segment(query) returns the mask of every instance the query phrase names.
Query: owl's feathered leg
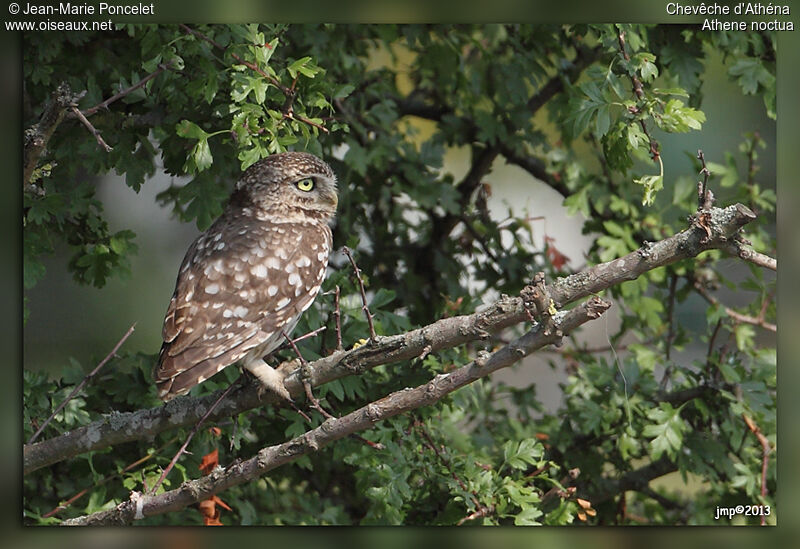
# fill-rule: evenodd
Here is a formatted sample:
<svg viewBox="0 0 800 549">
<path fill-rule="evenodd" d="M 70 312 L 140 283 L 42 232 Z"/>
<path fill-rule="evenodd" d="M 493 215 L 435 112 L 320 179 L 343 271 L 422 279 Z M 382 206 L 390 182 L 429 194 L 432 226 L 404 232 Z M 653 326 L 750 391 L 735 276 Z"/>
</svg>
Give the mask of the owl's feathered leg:
<svg viewBox="0 0 800 549">
<path fill-rule="evenodd" d="M 262 358 L 258 358 L 243 363 L 242 366 L 255 375 L 262 385 L 284 399 L 292 402 L 291 397 L 283 382 L 284 378 L 280 373 L 270 366 Z"/>
</svg>

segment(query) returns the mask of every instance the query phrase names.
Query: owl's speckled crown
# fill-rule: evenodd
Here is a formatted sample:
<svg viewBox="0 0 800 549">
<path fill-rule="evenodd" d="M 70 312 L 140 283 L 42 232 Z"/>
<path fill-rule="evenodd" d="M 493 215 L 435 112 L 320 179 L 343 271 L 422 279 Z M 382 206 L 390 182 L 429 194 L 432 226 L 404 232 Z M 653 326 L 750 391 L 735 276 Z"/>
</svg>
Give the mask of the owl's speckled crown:
<svg viewBox="0 0 800 549">
<path fill-rule="evenodd" d="M 285 152 L 271 155 L 258 161 L 246 169 L 237 183 L 237 189 L 255 182 L 265 180 L 282 182 L 312 175 L 325 176 L 335 187 L 336 175 L 328 164 L 316 156 L 305 152 Z"/>
</svg>

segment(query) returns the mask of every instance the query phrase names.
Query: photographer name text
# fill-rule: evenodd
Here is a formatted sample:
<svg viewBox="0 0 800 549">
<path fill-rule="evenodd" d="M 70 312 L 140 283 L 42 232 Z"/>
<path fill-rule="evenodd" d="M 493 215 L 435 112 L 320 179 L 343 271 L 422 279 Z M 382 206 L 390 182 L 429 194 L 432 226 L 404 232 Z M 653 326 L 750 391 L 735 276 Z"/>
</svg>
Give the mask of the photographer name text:
<svg viewBox="0 0 800 549">
<path fill-rule="evenodd" d="M 65 2 L 55 5 L 41 5 L 26 3 L 21 11 L 22 15 L 125 15 L 154 15 L 154 3 L 146 4 L 142 3 L 126 5 L 122 4 L 112 4 L 100 2 L 98 6 L 84 3 L 78 3 Z"/>
</svg>

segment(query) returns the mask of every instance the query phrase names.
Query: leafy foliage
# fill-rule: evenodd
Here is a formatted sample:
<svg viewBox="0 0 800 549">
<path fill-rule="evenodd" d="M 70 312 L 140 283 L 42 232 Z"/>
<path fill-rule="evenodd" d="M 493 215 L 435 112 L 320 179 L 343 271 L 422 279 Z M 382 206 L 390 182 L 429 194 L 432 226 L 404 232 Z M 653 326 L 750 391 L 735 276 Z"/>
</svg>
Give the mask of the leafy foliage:
<svg viewBox="0 0 800 549">
<path fill-rule="evenodd" d="M 88 117 L 114 150 L 107 154 L 77 120 L 65 119 L 52 137 L 23 198 L 25 288 L 38 284 L 45 275 L 42 258 L 62 242 L 74 252 L 69 267 L 78 282 L 101 287 L 110 276 L 124 275 L 137 244 L 129 229 L 112 232 L 95 195 L 94 179 L 114 169 L 137 192 L 158 166 L 181 179 L 157 198 L 183 220 L 205 229 L 221 211 L 236 174 L 260 158 L 288 148 L 319 153 L 333 164 L 342 188 L 334 245 L 351 247 L 363 272 L 378 334 L 397 334 L 447 316 L 471 312 L 498 293 L 516 294 L 540 270 L 552 278 L 574 268 L 547 236 L 544 248 L 536 247 L 532 222 L 513 212 L 499 220 L 486 206 L 492 187 L 485 179 L 497 157 L 523 168 L 561 194 L 569 214 L 583 213 L 583 232 L 593 236 L 588 262 L 609 261 L 685 227 L 685 218 L 697 209 L 696 180 L 665 169 L 657 136 L 700 131 L 706 121 L 700 89 L 710 50 L 722 52 L 728 73 L 744 93 L 763 96 L 767 115 L 775 117 L 774 45 L 771 34 L 705 33 L 679 26 L 613 25 L 536 26 L 528 25 L 295 25 L 126 25 L 111 33 L 28 34 L 25 38 L 26 122 L 36 123 L 54 87 L 62 81 L 85 93 L 78 106 L 87 112 L 118 92 L 123 96 Z M 564 348 L 551 367 L 569 374 L 556 409 L 545 409 L 533 383 L 511 386 L 495 379 L 476 382 L 430 407 L 380 423 L 364 435 L 384 451 L 349 438 L 221 495 L 233 510 L 221 512 L 224 524 L 542 524 L 713 523 L 715 506 L 730 503 L 775 503 L 775 459 L 770 459 L 762 495 L 762 448 L 742 418 L 749 418 L 776 445 L 776 357 L 763 328 L 775 320 L 774 281 L 754 266 L 742 278 L 729 276 L 719 252 L 709 252 L 609 289 L 621 309 L 621 327 L 609 337 L 612 354 L 575 347 Z M 86 487 L 90 492 L 54 516 L 62 518 L 107 509 L 155 482 L 188 433 L 179 431 L 80 456 L 24 478 L 26 523 L 56 522 L 47 512 Z M 222 465 L 305 432 L 310 427 L 296 412 L 265 407 L 217 424 L 223 435 L 200 431 L 162 489 L 199 476 L 202 456 L 218 449 Z M 150 379 L 153 355 L 124 355 L 65 408 L 44 432 L 47 437 L 122 411 L 158 405 Z M 489 340 L 335 381 L 317 389 L 323 403 L 339 415 L 468 362 Z M 774 252 L 775 190 L 757 177 L 762 137 L 747 133 L 739 151 L 709 161 L 710 183 L 720 203 L 741 202 L 761 214 L 746 236 L 757 251 Z M 325 325 L 325 332 L 298 344 L 306 360 L 324 356 L 336 346 L 333 291 L 341 288 L 342 340 L 347 349 L 369 333 L 354 282 L 344 262 L 326 280 L 323 294 L 301 320 L 297 334 Z M 24 381 L 26 439 L 78 382 L 89 365 L 72 362 L 55 378 L 26 371 Z M 146 520 L 150 524 L 202 524 L 202 516 L 192 509 Z M 228 386 L 239 373 L 232 367 L 193 390 L 196 395 Z M 702 481 L 690 494 L 679 480 L 662 489 L 649 482 L 673 472 Z M 446 168 L 445 155 L 456 149 L 470 153 L 466 176 Z M 714 292 L 727 287 L 749 298 L 735 309 L 722 303 Z M 684 352 L 699 341 L 709 352 L 689 359 Z"/>
</svg>

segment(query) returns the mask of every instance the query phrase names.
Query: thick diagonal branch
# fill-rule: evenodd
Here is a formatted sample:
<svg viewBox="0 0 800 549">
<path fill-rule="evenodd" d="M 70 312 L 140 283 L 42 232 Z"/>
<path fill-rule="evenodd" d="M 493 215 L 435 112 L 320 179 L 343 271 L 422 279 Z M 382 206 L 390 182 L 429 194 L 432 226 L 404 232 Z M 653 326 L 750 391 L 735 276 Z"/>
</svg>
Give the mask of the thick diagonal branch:
<svg viewBox="0 0 800 549">
<path fill-rule="evenodd" d="M 347 351 L 339 351 L 311 363 L 311 385 L 316 386 L 347 376 L 361 373 L 376 366 L 416 358 L 424 352 L 435 352 L 486 337 L 490 334 L 528 320 L 522 299 L 518 297 L 505 297 L 474 314 L 442 319 L 427 326 L 398 335 L 377 338 L 376 344 Z M 743 205 L 737 204 L 724 209 L 712 208 L 708 222 L 713 237 L 708 238 L 705 229 L 693 226 L 677 234 L 654 243 L 648 243 L 641 248 L 623 257 L 591 267 L 570 276 L 558 279 L 548 286 L 550 296 L 559 308 L 627 280 L 632 280 L 653 269 L 695 256 L 707 250 L 724 248 L 740 228 L 755 218 L 755 214 Z M 150 438 L 165 430 L 195 424 L 219 396 L 217 392 L 203 397 L 179 397 L 160 407 L 125 413 L 112 413 L 97 421 L 59 436 L 24 447 L 24 474 L 83 453 L 130 441 Z M 262 406 L 269 401 L 259 400 L 256 387 L 247 387 L 222 401 L 215 412 L 208 417 L 211 421 Z M 286 378 L 285 386 L 293 397 L 304 394 L 299 372 L 295 371 Z"/>
<path fill-rule="evenodd" d="M 340 418 L 330 418 L 318 427 L 285 443 L 261 449 L 254 457 L 224 469 L 220 468 L 205 477 L 184 483 L 177 489 L 154 496 L 136 493 L 131 499 L 110 510 L 65 521 L 66 525 L 89 525 L 128 524 L 137 519 L 179 510 L 233 486 L 248 482 L 282 465 L 298 459 L 348 435 L 371 428 L 375 423 L 421 407 L 432 405 L 448 394 L 499 369 L 512 365 L 537 349 L 554 342 L 558 337 L 553 333 L 547 334 L 538 326 L 486 358 L 476 360 L 449 373 L 440 374 L 426 384 L 398 391 Z M 590 320 L 597 318 L 611 306 L 608 301 L 594 297 L 570 311 L 559 313 L 556 322 L 559 331 L 567 333 Z"/>
<path fill-rule="evenodd" d="M 26 130 L 24 137 L 24 145 L 23 188 L 30 184 L 30 180 L 39 158 L 44 151 L 48 142 L 63 119 L 67 108 L 73 103 L 74 97 L 68 84 L 62 83 L 56 88 L 43 112 L 39 122 Z"/>
</svg>

